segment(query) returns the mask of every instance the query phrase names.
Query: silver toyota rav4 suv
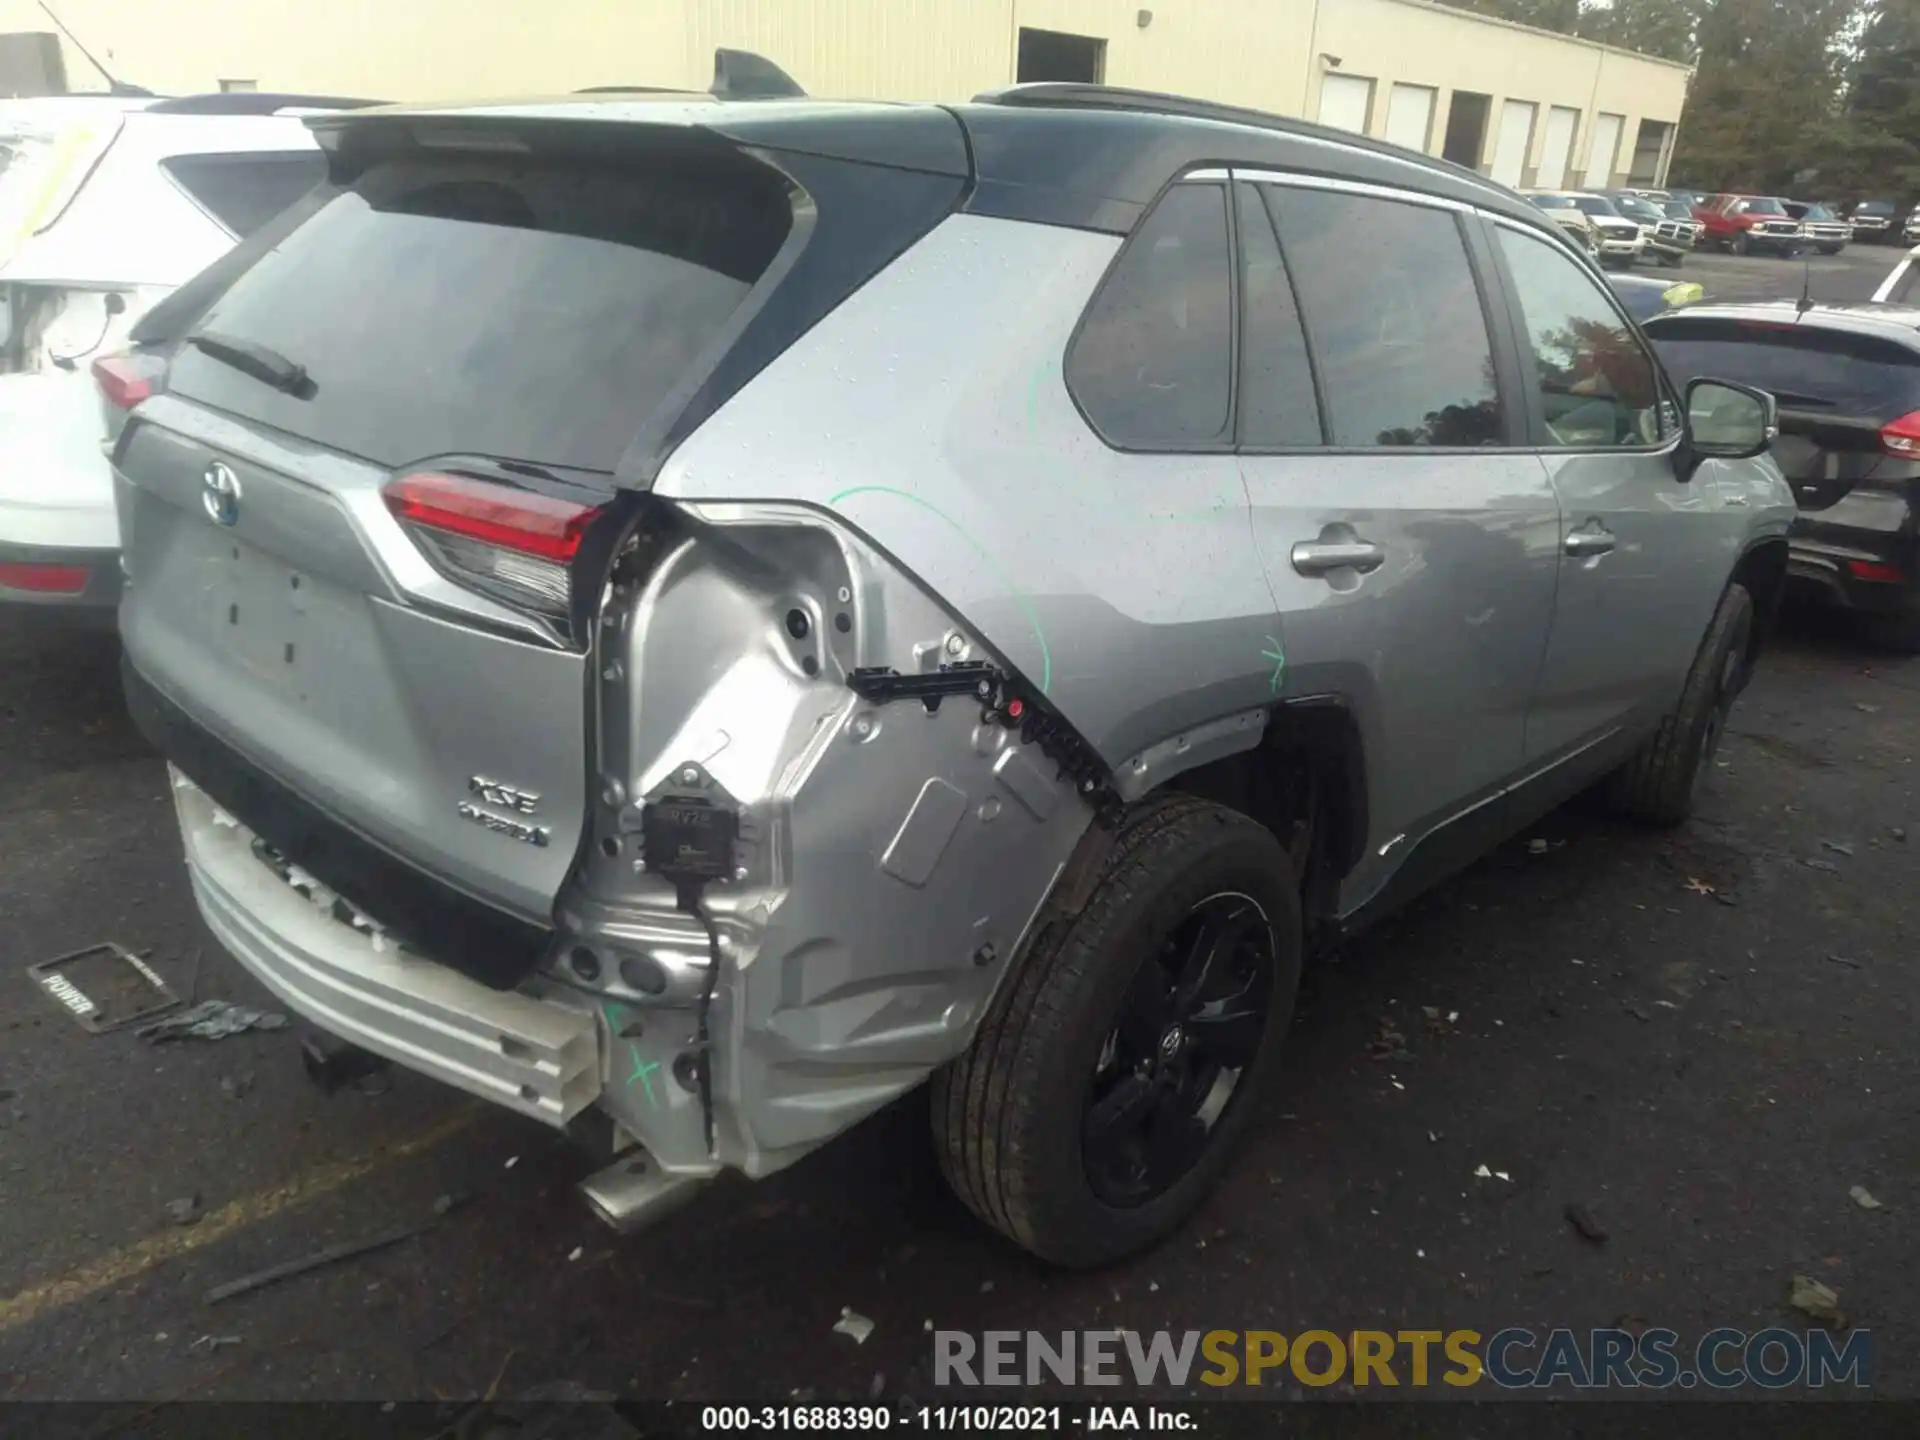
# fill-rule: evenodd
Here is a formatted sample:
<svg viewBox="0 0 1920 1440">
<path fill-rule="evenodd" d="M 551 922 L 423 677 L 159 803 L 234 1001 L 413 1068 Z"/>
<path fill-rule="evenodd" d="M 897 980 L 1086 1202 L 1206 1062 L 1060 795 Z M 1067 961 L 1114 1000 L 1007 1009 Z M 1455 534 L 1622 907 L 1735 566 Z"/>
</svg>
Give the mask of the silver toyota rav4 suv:
<svg viewBox="0 0 1920 1440">
<path fill-rule="evenodd" d="M 1780 595 L 1793 502 L 1770 458 L 1771 398 L 1710 379 L 1674 388 L 1595 268 L 1533 206 L 1470 173 L 1318 126 L 1157 95 L 1028 84 L 952 107 L 630 94 L 315 119 L 328 182 L 148 316 L 120 370 L 145 377 L 112 442 L 129 580 L 121 616 L 132 710 L 170 760 L 191 885 L 212 933 L 279 998 L 324 1031 L 552 1126 L 598 1135 L 608 1162 L 584 1187 L 604 1219 L 634 1228 L 728 1170 L 767 1176 L 930 1078 L 935 1148 L 964 1203 L 1024 1248 L 1066 1266 L 1105 1263 L 1173 1230 L 1260 1115 L 1304 962 L 1573 794 L 1600 786 L 1647 822 L 1682 820 Z"/>
</svg>

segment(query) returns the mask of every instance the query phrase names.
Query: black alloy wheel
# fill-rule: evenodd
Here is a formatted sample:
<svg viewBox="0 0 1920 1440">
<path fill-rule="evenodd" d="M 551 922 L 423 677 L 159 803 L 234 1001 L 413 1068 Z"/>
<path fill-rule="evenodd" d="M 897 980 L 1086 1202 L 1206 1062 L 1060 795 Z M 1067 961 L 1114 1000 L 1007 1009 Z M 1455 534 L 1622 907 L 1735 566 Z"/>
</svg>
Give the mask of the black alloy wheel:
<svg viewBox="0 0 1920 1440">
<path fill-rule="evenodd" d="M 1085 1107 L 1081 1145 L 1089 1186 L 1100 1200 L 1115 1207 L 1135 1207 L 1162 1195 L 1196 1167 L 1216 1126 L 1239 1096 L 1241 1081 L 1267 1029 L 1277 967 L 1271 922 L 1254 899 L 1241 893 L 1219 893 L 1199 901 L 1136 971 L 1097 1061 Z"/>
</svg>

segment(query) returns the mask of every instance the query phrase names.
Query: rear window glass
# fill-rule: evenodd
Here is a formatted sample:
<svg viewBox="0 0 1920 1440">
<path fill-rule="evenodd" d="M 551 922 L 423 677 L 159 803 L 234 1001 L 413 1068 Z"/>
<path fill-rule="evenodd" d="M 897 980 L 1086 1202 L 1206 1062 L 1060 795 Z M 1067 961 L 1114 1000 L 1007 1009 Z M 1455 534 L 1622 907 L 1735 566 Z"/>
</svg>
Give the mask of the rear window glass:
<svg viewBox="0 0 1920 1440">
<path fill-rule="evenodd" d="M 635 163 L 617 168 L 475 157 L 378 163 L 269 250 L 208 308 L 196 329 L 276 353 L 308 374 L 305 398 L 280 392 L 186 345 L 174 357 L 169 388 L 195 400 L 389 467 L 460 453 L 610 472 L 651 411 L 683 380 L 768 265 L 790 229 L 792 209 L 784 186 L 766 173 L 707 163 L 698 171 Z"/>
<path fill-rule="evenodd" d="M 1778 322 L 1731 321 L 1683 316 L 1652 319 L 1645 329 L 1671 378 L 1681 386 L 1700 376 L 1731 380 L 1773 392 L 1788 408 L 1814 408 L 1867 417 L 1910 410 L 1920 388 L 1920 356 L 1894 340 Z"/>
<path fill-rule="evenodd" d="M 326 177 L 325 158 L 317 149 L 308 151 L 176 156 L 161 163 L 174 181 L 233 234 L 244 239 Z"/>
</svg>

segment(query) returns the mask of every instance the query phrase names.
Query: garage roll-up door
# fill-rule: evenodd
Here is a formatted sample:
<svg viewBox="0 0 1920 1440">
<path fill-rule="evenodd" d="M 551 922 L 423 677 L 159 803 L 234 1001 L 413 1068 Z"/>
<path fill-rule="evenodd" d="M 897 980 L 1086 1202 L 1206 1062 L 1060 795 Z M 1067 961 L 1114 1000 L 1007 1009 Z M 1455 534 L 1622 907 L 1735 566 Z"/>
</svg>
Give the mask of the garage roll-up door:
<svg viewBox="0 0 1920 1440">
<path fill-rule="evenodd" d="M 1536 183 L 1542 189 L 1560 189 L 1566 185 L 1580 112 L 1572 108 L 1555 106 L 1549 109 L 1543 140 L 1541 159 Z"/>
<path fill-rule="evenodd" d="M 1417 151 L 1425 152 L 1429 146 L 1436 91 L 1430 87 L 1396 84 L 1391 88 L 1384 138 L 1390 142 Z"/>
<path fill-rule="evenodd" d="M 1491 178 L 1500 184 L 1515 187 L 1521 184 L 1536 113 L 1536 106 L 1529 102 L 1506 100 L 1502 109 L 1495 153 L 1491 169 Z"/>
<path fill-rule="evenodd" d="M 1359 133 L 1366 133 L 1373 87 L 1372 79 L 1348 75 L 1327 74 L 1323 79 L 1318 114 L 1319 123 Z"/>
<path fill-rule="evenodd" d="M 1616 114 L 1601 114 L 1596 117 L 1593 129 L 1593 140 L 1586 180 L 1589 189 L 1605 189 L 1611 186 L 1624 119 Z"/>
</svg>

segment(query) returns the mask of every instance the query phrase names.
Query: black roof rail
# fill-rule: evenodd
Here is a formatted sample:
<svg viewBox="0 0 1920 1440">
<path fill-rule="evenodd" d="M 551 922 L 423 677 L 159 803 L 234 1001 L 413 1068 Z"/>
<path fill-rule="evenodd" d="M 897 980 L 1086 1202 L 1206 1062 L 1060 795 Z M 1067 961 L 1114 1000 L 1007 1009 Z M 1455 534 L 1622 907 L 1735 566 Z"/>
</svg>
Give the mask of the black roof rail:
<svg viewBox="0 0 1920 1440">
<path fill-rule="evenodd" d="M 387 104 L 385 100 L 266 92 L 236 91 L 207 93 L 162 99 L 145 109 L 150 114 L 233 115 L 272 115 L 286 108 L 340 110 L 366 108 Z"/>
<path fill-rule="evenodd" d="M 715 52 L 714 77 L 709 94 L 725 99 L 806 98 L 806 92 L 792 77 L 771 61 L 752 52 L 718 47 Z"/>
<path fill-rule="evenodd" d="M 1330 139 L 1387 156 L 1421 162 L 1476 180 L 1491 188 L 1501 188 L 1477 170 L 1455 162 L 1326 125 L 1249 108 L 1165 93 L 1077 82 L 1028 82 L 982 92 L 973 97 L 975 103 L 1014 107 L 1095 109 L 1233 124 L 1311 138 Z"/>
<path fill-rule="evenodd" d="M 591 94 L 696 94 L 701 93 L 680 90 L 674 87 L 639 85 L 602 85 L 582 88 L 571 93 L 586 95 Z"/>
</svg>

